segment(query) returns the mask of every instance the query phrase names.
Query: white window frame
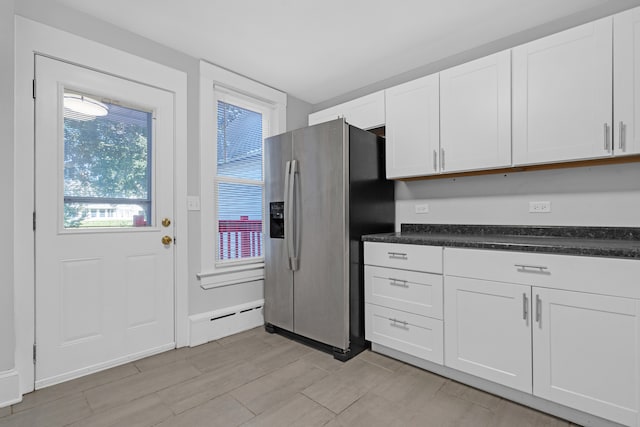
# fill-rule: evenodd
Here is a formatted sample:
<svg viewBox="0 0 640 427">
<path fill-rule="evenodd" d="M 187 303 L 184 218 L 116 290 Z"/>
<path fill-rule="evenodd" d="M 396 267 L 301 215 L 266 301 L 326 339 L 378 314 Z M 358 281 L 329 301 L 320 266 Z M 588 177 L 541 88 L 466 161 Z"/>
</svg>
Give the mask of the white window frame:
<svg viewBox="0 0 640 427">
<path fill-rule="evenodd" d="M 221 274 L 264 267 L 264 257 L 256 257 L 237 260 L 218 260 L 217 254 L 218 228 L 216 203 L 217 179 L 217 100 L 253 110 L 259 109 L 269 124 L 268 128 L 263 134 L 263 138 L 286 132 L 286 94 L 252 80 L 201 60 L 200 65 L 200 181 L 201 235 L 201 272 L 199 276 L 206 282 L 215 282 L 227 280 L 222 278 L 216 278 Z M 231 178 L 223 182 L 232 182 Z"/>
</svg>

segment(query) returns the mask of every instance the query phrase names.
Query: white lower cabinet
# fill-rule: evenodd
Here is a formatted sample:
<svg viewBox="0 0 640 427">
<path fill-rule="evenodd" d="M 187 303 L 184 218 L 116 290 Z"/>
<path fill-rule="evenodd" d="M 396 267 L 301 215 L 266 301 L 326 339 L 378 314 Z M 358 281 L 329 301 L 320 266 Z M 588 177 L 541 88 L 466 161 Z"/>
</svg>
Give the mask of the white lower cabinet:
<svg viewBox="0 0 640 427">
<path fill-rule="evenodd" d="M 365 338 L 373 343 L 378 344 L 433 363 L 443 365 L 443 310 L 442 247 L 387 243 L 365 242 L 364 247 L 365 279 Z"/>
<path fill-rule="evenodd" d="M 444 366 L 431 365 L 436 372 L 447 376 L 458 371 L 528 394 L 544 405 L 551 402 L 623 425 L 640 427 L 640 261 L 635 260 L 457 248 L 450 248 L 365 242 L 365 338 L 385 348 Z M 516 392 L 505 388 L 501 393 L 511 399 Z"/>
<path fill-rule="evenodd" d="M 639 300 L 533 287 L 533 293 L 538 319 L 533 325 L 533 389 L 534 395 L 626 425 L 638 426 L 640 343 L 640 305 Z"/>
<path fill-rule="evenodd" d="M 458 370 L 526 392 L 532 393 L 532 364 L 530 319 L 531 307 L 530 286 L 517 285 L 458 277 L 445 277 L 445 318 L 445 365 Z"/>
</svg>

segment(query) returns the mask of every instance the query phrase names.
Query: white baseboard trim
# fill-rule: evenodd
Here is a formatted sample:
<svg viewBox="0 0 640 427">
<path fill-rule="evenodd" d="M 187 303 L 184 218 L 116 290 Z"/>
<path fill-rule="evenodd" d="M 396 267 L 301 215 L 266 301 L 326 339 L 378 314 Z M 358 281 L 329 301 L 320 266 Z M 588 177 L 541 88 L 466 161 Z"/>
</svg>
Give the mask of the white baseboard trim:
<svg viewBox="0 0 640 427">
<path fill-rule="evenodd" d="M 8 371 L 0 372 L 0 408 L 12 405 L 22 401 L 22 395 L 20 391 L 19 373 L 15 370 L 10 370 Z"/>
<path fill-rule="evenodd" d="M 211 341 L 263 325 L 264 321 L 263 312 L 264 300 L 262 299 L 243 304 L 203 313 L 196 314 L 189 317 L 189 346 L 193 347 Z"/>
</svg>

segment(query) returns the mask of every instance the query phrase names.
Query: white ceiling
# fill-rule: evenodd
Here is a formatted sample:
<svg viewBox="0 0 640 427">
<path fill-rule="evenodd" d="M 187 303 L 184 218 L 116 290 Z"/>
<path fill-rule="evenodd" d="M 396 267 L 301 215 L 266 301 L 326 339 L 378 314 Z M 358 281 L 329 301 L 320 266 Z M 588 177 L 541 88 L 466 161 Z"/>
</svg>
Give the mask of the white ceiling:
<svg viewBox="0 0 640 427">
<path fill-rule="evenodd" d="M 68 7 L 85 13 L 195 57 L 201 58 L 281 90 L 311 104 L 316 104 L 451 56 L 546 23 L 595 8 L 613 7 L 622 0 L 235 0 L 110 0 L 106 1 L 70 0 L 53 0 Z"/>
</svg>

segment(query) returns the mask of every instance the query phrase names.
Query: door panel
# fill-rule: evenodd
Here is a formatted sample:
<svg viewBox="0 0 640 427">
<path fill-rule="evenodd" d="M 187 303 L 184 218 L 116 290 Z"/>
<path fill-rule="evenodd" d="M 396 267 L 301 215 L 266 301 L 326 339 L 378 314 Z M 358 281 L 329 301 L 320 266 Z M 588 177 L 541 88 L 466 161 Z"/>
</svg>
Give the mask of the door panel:
<svg viewBox="0 0 640 427">
<path fill-rule="evenodd" d="M 440 172 L 449 172 L 511 166 L 511 51 L 507 50 L 445 70 L 440 73 Z"/>
<path fill-rule="evenodd" d="M 36 369 L 36 388 L 67 380 L 166 349 L 174 348 L 174 250 L 172 244 L 165 245 L 160 241 L 164 235 L 173 238 L 173 225 L 161 226 L 161 218 L 173 218 L 173 97 L 171 93 L 52 59 L 36 56 L 36 190 L 36 343 L 38 350 Z M 102 104 L 108 111 L 99 113 L 81 112 L 68 102 L 69 93 L 95 105 Z"/>
<path fill-rule="evenodd" d="M 530 315 L 531 311 L 530 286 L 494 282 L 456 277 L 446 276 L 444 280 L 445 286 L 444 300 L 445 350 L 445 365 L 528 393 L 532 390 Z"/>
<path fill-rule="evenodd" d="M 640 153 L 640 8 L 635 8 L 614 16 L 614 109 L 613 136 L 615 155 L 626 155 Z"/>
<path fill-rule="evenodd" d="M 266 322 L 290 331 L 294 330 L 293 307 L 293 273 L 289 266 L 289 257 L 286 243 L 289 236 L 284 229 L 284 209 L 288 209 L 288 204 L 285 200 L 285 179 L 287 164 L 292 158 L 292 139 L 291 132 L 265 139 L 265 153 L 265 281 L 264 292 L 265 296 L 264 317 Z"/>
<path fill-rule="evenodd" d="M 640 304 L 637 300 L 553 289 L 533 288 L 534 299 L 540 306 L 540 321 L 533 324 L 534 355 L 533 359 L 534 379 L 534 395 L 626 425 L 636 425 L 639 409 L 639 385 Z"/>
<path fill-rule="evenodd" d="M 346 209 L 347 183 L 345 131 L 343 121 L 338 120 L 293 132 L 293 157 L 298 163 L 295 191 L 296 205 L 296 246 L 300 266 L 294 274 L 294 332 L 344 350 L 348 345 L 348 246 L 347 223 L 348 213 Z"/>
<path fill-rule="evenodd" d="M 608 17 L 513 48 L 513 161 L 515 165 L 564 161 L 611 156 L 612 151 L 610 143 L 612 112 L 612 18 Z"/>
</svg>

